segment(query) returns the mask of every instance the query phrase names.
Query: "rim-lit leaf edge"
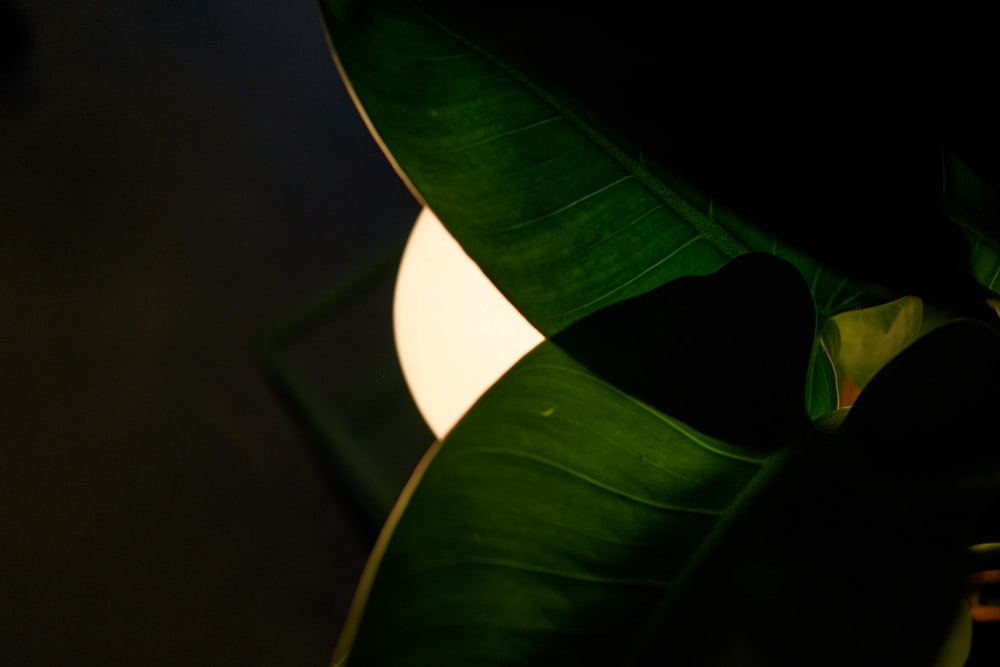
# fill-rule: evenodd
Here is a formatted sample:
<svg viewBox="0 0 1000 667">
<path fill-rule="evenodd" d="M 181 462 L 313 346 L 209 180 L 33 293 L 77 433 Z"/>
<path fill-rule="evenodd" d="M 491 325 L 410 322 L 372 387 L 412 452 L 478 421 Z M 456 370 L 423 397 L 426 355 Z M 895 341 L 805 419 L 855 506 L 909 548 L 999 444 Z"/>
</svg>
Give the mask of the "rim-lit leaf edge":
<svg viewBox="0 0 1000 667">
<path fill-rule="evenodd" d="M 827 268 L 698 193 L 592 123 L 566 103 L 492 53 L 456 33 L 413 2 L 389 0 L 358 5 L 350 0 L 323 0 L 322 5 L 332 52 L 357 106 L 386 155 L 417 198 L 429 205 L 488 277 L 543 334 L 549 335 L 612 303 L 640 294 L 680 276 L 709 274 L 740 253 L 762 251 L 787 259 L 803 273 L 815 296 L 819 318 L 885 298 Z"/>
<path fill-rule="evenodd" d="M 886 295 L 847 278 L 757 228 L 665 172 L 591 124 L 569 106 L 494 55 L 453 32 L 413 2 L 389 0 L 358 5 L 349 0 L 325 0 L 321 3 L 332 53 L 358 109 L 383 152 L 418 199 L 431 207 L 483 271 L 535 327 L 547 336 L 608 305 L 645 292 L 680 276 L 709 274 L 739 254 L 761 250 L 788 260 L 801 271 L 814 295 L 819 323 L 839 311 L 884 302 Z M 565 219 L 535 240 L 518 231 L 505 235 L 476 220 L 481 210 L 501 212 L 490 224 L 523 229 L 524 222 L 503 221 L 508 211 L 519 212 L 530 203 L 520 194 L 535 181 L 543 183 L 543 197 L 559 190 L 560 180 L 582 165 L 602 165 L 602 186 L 581 190 L 569 180 L 576 193 L 548 200 L 534 219 L 548 218 L 553 209 Z M 838 407 L 837 389 L 829 358 L 817 337 L 803 399 L 814 419 Z M 502 91 L 503 103 L 494 103 L 480 121 L 483 126 L 501 124 L 493 136 L 468 138 L 466 105 L 494 90 Z M 392 56 L 397 36 L 408 50 L 416 42 L 437 55 L 424 55 L 406 67 L 407 54 Z M 450 151 L 464 141 L 479 149 L 465 160 L 442 161 L 435 151 Z M 453 60 L 473 62 L 475 76 L 459 71 L 428 72 L 429 64 L 449 63 Z M 532 159 L 516 160 L 514 169 L 496 169 L 496 155 L 521 154 L 546 147 Z M 526 106 L 544 118 L 512 122 L 510 109 Z M 489 83 L 475 96 L 461 90 L 462 76 Z M 526 129 L 544 131 L 529 141 L 530 149 L 515 140 Z M 432 82 L 453 82 L 445 92 L 434 93 Z M 562 138 L 551 146 L 555 125 L 563 126 Z M 556 146 L 566 143 L 574 150 L 558 151 Z"/>
<path fill-rule="evenodd" d="M 725 232 L 730 233 L 730 241 L 734 241 L 738 244 L 736 248 L 740 252 L 750 249 L 764 249 L 779 256 L 783 255 L 792 258 L 794 263 L 808 276 L 811 269 L 816 268 L 811 274 L 814 294 L 817 299 L 817 304 L 821 313 L 831 314 L 850 305 L 856 304 L 859 298 L 871 295 L 864 289 L 858 292 L 852 292 L 850 298 L 841 300 L 840 293 L 849 282 L 845 281 L 832 288 L 819 287 L 822 282 L 829 274 L 825 274 L 820 266 L 812 262 L 807 258 L 797 257 L 797 253 L 778 244 L 774 240 L 761 236 L 756 236 L 756 232 L 752 228 L 740 229 L 738 225 L 734 234 L 732 228 L 724 228 Z M 997 274 L 992 272 L 991 268 L 996 262 L 996 250 L 993 246 L 985 255 L 988 264 L 981 259 L 977 260 L 973 258 L 974 263 L 978 266 L 977 275 L 986 287 L 995 288 Z M 691 217 L 700 223 L 707 221 L 715 222 L 717 217 L 725 217 L 725 213 L 714 211 L 710 201 L 704 211 L 695 207 L 691 209 L 696 213 Z M 600 308 L 614 301 L 602 297 L 596 301 L 585 305 Z M 625 298 L 634 294 L 627 289 L 618 291 L 614 298 Z M 401 168 L 400 172 L 406 180 L 411 180 L 406 175 L 406 171 Z M 822 363 L 816 362 L 821 375 L 824 368 Z M 587 199 L 597 194 L 597 190 L 586 194 Z M 550 331 L 559 329 L 560 325 L 555 325 Z M 699 271 L 704 270 L 705 267 L 698 267 Z M 426 198 L 430 203 L 434 205 L 430 198 Z M 820 351 L 815 351 L 818 359 Z M 587 310 L 584 307 L 579 313 Z M 738 245 L 744 245 L 741 250 Z M 722 252 L 728 257 L 732 256 Z"/>
<path fill-rule="evenodd" d="M 693 513 L 711 515 L 712 526 L 694 542 L 674 547 L 683 553 L 683 567 L 678 567 L 676 588 L 671 591 L 665 588 L 662 582 L 648 582 L 632 569 L 626 568 L 635 585 L 659 586 L 667 591 L 656 598 L 656 604 L 646 609 L 647 621 L 657 623 L 678 594 L 685 592 L 683 584 L 697 569 L 703 553 L 709 552 L 746 505 L 751 502 L 758 488 L 766 488 L 766 480 L 776 473 L 787 456 L 788 450 L 770 454 L 728 444 L 700 434 L 685 425 L 621 392 L 591 374 L 551 342 L 543 342 L 489 391 L 445 440 L 443 445 L 438 443 L 425 456 L 403 494 L 383 532 L 362 577 L 349 617 L 335 652 L 334 665 L 354 664 L 348 662 L 374 584 L 385 585 L 384 559 L 403 522 L 411 521 L 410 531 L 433 525 L 426 516 L 406 516 L 429 495 L 436 493 L 441 485 L 440 479 L 428 481 L 428 472 L 438 467 L 438 474 L 455 474 L 456 468 L 440 472 L 440 468 L 457 458 L 466 457 L 461 466 L 460 475 L 468 474 L 467 456 L 511 456 L 515 460 L 534 459 L 529 465 L 537 472 L 554 470 L 584 481 L 584 485 L 598 497 L 610 492 L 614 502 L 623 497 L 636 501 L 634 494 L 620 490 L 608 491 L 608 485 L 601 483 L 599 471 L 574 469 L 567 471 L 562 468 L 566 460 L 549 461 L 549 456 L 558 459 L 559 455 L 543 445 L 544 454 L 537 455 L 518 451 L 519 446 L 529 449 L 539 446 L 537 437 L 524 439 L 511 444 L 514 451 L 496 451 L 502 449 L 483 444 L 484 434 L 499 438 L 498 430 L 536 429 L 537 425 L 558 416 L 561 410 L 573 414 L 573 421 L 580 419 L 570 406 L 559 404 L 567 399 L 558 392 L 547 392 L 544 387 L 550 371 L 571 374 L 570 391 L 575 391 L 583 383 L 597 385 L 609 400 L 596 402 L 613 410 L 621 408 L 634 411 L 630 419 L 602 419 L 597 415 L 588 415 L 582 418 L 589 428 L 605 425 L 612 430 L 619 424 L 628 423 L 628 436 L 617 445 L 645 451 L 628 470 L 644 483 L 655 483 L 656 478 L 663 477 L 664 470 L 654 467 L 677 453 L 656 449 L 665 446 L 661 438 L 636 438 L 635 417 L 663 425 L 660 435 L 681 434 L 673 445 L 694 450 L 709 451 L 713 465 L 728 459 L 739 472 L 717 467 L 700 469 L 706 474 L 742 476 L 739 484 L 732 481 L 721 483 L 718 489 L 699 480 L 686 489 L 676 487 L 678 477 L 661 479 L 662 489 L 673 483 L 675 493 L 691 492 L 707 496 L 721 496 L 725 498 L 718 512 L 694 508 Z M 395 568 L 405 561 L 409 567 L 420 568 L 420 560 L 426 560 L 426 544 L 421 543 L 419 550 L 396 558 Z M 525 404 L 541 400 L 547 401 L 546 406 L 539 404 L 512 415 L 497 406 L 498 402 L 512 401 Z M 565 445 L 566 425 L 555 424 L 551 442 L 557 440 Z M 457 530 L 452 533 L 468 546 L 471 531 Z M 593 521 L 600 509 L 600 502 L 596 508 L 587 508 L 586 522 Z M 685 532 L 666 531 L 655 539 L 662 542 L 669 533 L 674 540 Z M 634 629 L 636 645 L 641 641 L 644 628 L 638 627 Z M 638 499 L 639 505 L 646 507 L 659 504 L 648 499 Z M 609 613 L 621 615 L 628 612 L 619 607 L 612 606 Z M 399 539 L 412 545 L 419 542 L 411 535 Z M 655 512 L 671 510 L 666 503 L 660 503 Z M 381 597 L 383 601 L 391 598 L 391 591 L 382 590 Z M 674 475 L 682 475 L 683 465 L 677 464 Z M 374 616 L 378 619 L 386 611 L 383 605 Z M 496 502 L 487 502 L 478 508 L 498 506 Z M 512 476 L 507 481 L 520 483 L 522 478 Z M 480 421 L 491 422 L 492 428 L 484 428 Z M 465 519 L 461 509 L 456 509 L 460 521 Z M 418 615 L 412 622 L 420 624 L 423 615 Z M 599 456 L 608 455 L 607 465 L 615 458 L 603 452 Z M 414 647 L 407 642 L 404 651 L 409 652 Z M 638 542 L 625 547 L 649 546 Z M 491 462 L 490 472 L 495 475 L 495 462 Z M 627 534 L 627 526 L 615 526 Z M 439 520 L 448 521 L 451 517 L 442 515 Z M 656 536 L 651 530 L 645 537 Z M 650 479 L 643 479 L 640 473 L 646 474 Z M 598 561 L 595 566 L 609 565 Z M 601 581 L 600 575 L 594 576 L 595 581 Z M 613 453 L 621 455 L 621 450 L 615 449 Z M 632 480 L 628 483 L 641 484 Z"/>
</svg>

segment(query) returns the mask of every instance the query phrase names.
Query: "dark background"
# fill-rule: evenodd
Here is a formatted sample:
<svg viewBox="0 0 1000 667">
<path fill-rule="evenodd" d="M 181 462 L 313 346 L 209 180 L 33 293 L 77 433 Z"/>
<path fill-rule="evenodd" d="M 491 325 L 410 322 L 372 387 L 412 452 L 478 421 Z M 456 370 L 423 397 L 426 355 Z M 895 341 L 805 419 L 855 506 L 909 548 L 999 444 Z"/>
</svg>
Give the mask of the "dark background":
<svg viewBox="0 0 1000 667">
<path fill-rule="evenodd" d="M 342 488 L 324 472 L 316 451 L 264 379 L 251 342 L 300 303 L 338 284 L 403 240 L 419 208 L 383 158 L 349 99 L 331 58 L 316 3 L 216 0 L 77 3 L 5 0 L 0 6 L 0 484 L 0 665 L 26 665 L 327 665 L 369 546 L 342 505 Z M 379 288 L 359 294 L 346 327 L 334 327 L 289 356 L 305 372 L 312 372 L 337 411 L 336 397 L 398 387 L 388 322 L 391 281 L 389 274 Z M 422 430 L 392 433 L 410 453 L 430 443 Z M 390 405 L 370 419 L 383 424 Z"/>
</svg>

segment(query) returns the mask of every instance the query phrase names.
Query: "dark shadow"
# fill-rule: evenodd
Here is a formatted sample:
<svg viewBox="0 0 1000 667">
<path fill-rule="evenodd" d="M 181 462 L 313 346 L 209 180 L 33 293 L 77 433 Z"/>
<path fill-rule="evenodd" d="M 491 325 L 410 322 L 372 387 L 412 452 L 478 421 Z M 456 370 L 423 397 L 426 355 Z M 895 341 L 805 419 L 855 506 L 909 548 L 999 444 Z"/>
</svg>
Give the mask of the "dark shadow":
<svg viewBox="0 0 1000 667">
<path fill-rule="evenodd" d="M 801 275 L 792 265 L 771 255 L 755 254 L 738 257 L 713 275 L 678 279 L 640 297 L 618 303 L 590 316 L 554 336 L 551 340 L 608 382 L 702 432 L 733 443 L 772 450 L 784 445 L 792 434 L 808 427 L 804 392 L 815 327 L 815 314 L 810 294 Z"/>
</svg>

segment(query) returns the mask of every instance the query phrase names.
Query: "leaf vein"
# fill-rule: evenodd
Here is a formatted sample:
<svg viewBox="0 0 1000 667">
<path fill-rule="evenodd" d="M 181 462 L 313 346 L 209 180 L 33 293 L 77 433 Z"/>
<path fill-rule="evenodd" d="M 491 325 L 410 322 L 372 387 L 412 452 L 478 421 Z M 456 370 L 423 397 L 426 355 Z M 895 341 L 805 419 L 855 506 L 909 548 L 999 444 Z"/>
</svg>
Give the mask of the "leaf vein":
<svg viewBox="0 0 1000 667">
<path fill-rule="evenodd" d="M 520 127 L 514 128 L 464 144 L 444 147 L 446 150 L 456 152 L 479 147 L 489 143 L 540 127 L 550 123 L 563 120 L 563 118 L 558 116 L 554 116 Z"/>
<path fill-rule="evenodd" d="M 569 310 L 559 313 L 559 317 L 570 315 L 582 310 L 587 309 L 599 302 L 608 298 L 626 288 L 677 255 L 688 247 L 699 241 L 707 240 L 701 235 L 697 235 L 688 240 L 673 250 L 664 257 L 646 268 L 626 281 L 599 296 Z"/>
<path fill-rule="evenodd" d="M 458 565 L 478 565 L 517 570 L 537 574 L 606 585 L 657 588 L 665 589 L 670 587 L 672 582 L 668 580 L 650 579 L 636 579 L 621 577 L 612 577 L 584 572 L 577 572 L 505 559 L 475 556 L 471 557 L 451 558 L 424 562 L 419 567 L 428 569 L 449 568 Z"/>
<path fill-rule="evenodd" d="M 530 368 L 545 368 L 575 375 L 600 385 L 614 392 L 668 425 L 673 429 L 701 448 L 721 457 L 737 461 L 760 465 L 767 457 L 765 456 L 747 456 L 725 451 L 713 446 L 698 436 L 695 431 L 681 422 L 650 406 L 604 380 L 589 373 L 580 371 L 572 368 L 550 364 L 535 364 Z M 528 369 L 524 367 L 521 372 Z"/>
<path fill-rule="evenodd" d="M 476 52 L 468 51 L 446 54 L 431 55 L 394 51 L 393 55 L 416 62 L 442 62 L 465 59 L 476 56 Z"/>
<path fill-rule="evenodd" d="M 670 512 L 716 517 L 721 515 L 722 511 L 663 503 L 633 494 L 596 479 L 559 462 L 527 452 L 514 449 L 498 447 L 474 447 L 463 451 L 464 455 L 478 454 L 508 456 L 534 462 L 546 466 L 613 494 L 645 506 Z"/>
<path fill-rule="evenodd" d="M 637 161 L 626 154 L 606 137 L 574 113 L 555 97 L 506 63 L 461 36 L 410 2 L 410 5 L 441 30 L 524 87 L 545 104 L 558 113 L 592 144 L 616 162 L 628 176 L 635 179 L 648 191 L 687 221 L 698 233 L 725 255 L 734 257 L 749 251 L 740 243 L 721 225 L 694 206 L 661 179 L 654 176 L 643 164 L 643 160 Z"/>
<path fill-rule="evenodd" d="M 586 252 L 596 247 L 606 243 L 611 239 L 623 233 L 627 230 L 656 212 L 663 209 L 663 204 L 656 204 L 648 210 L 632 220 L 605 236 L 586 247 L 580 252 Z"/>
<path fill-rule="evenodd" d="M 503 233 L 525 228 L 551 218 L 572 208 L 616 186 L 632 178 L 630 175 L 626 175 L 596 189 L 581 197 L 541 216 L 498 229 L 495 231 Z"/>
</svg>

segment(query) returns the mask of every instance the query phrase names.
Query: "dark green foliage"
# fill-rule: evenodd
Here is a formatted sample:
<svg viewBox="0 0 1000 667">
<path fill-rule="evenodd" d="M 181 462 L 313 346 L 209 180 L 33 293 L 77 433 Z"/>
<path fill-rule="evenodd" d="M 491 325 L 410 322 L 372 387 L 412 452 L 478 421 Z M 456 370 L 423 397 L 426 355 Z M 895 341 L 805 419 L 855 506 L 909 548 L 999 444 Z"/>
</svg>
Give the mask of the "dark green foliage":
<svg viewBox="0 0 1000 667">
<path fill-rule="evenodd" d="M 336 658 L 354 665 L 933 665 L 963 591 L 966 546 L 996 538 L 1000 461 L 988 430 L 1000 404 L 1000 343 L 986 298 L 1000 281 L 996 156 L 956 131 L 954 103 L 973 103 L 971 70 L 940 56 L 911 57 L 930 37 L 919 28 L 886 43 L 877 18 L 827 31 L 787 34 L 779 17 L 729 15 L 710 5 L 655 18 L 623 7 L 563 13 L 552 4 L 322 0 L 333 50 L 362 110 L 399 171 L 504 294 L 549 339 L 524 358 L 476 404 L 414 479 L 376 552 Z M 835 314 L 908 295 L 917 295 L 934 319 L 910 349 L 891 351 L 846 419 L 837 409 L 838 378 L 816 333 Z M 949 33 L 948 17 L 923 17 L 916 25 Z"/>
<path fill-rule="evenodd" d="M 738 257 L 710 277 L 683 277 L 634 299 L 609 306 L 554 336 L 553 341 L 611 384 L 704 433 L 771 452 L 805 431 L 810 423 L 803 398 L 804 382 L 812 349 L 815 320 L 811 297 L 801 275 L 789 264 L 771 255 L 751 254 Z"/>
</svg>

